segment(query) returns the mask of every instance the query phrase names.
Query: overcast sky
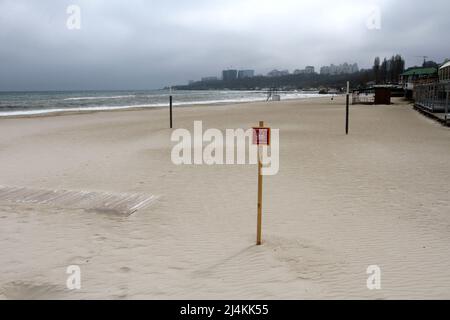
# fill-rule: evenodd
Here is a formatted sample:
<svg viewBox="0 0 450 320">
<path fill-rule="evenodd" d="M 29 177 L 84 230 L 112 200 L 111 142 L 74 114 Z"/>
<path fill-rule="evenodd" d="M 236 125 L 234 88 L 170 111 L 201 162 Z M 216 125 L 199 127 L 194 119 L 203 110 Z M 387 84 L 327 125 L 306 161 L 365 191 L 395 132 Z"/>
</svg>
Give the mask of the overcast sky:
<svg viewBox="0 0 450 320">
<path fill-rule="evenodd" d="M 399 52 L 405 57 L 408 66 L 420 64 L 424 58 L 416 57 L 426 55 L 439 63 L 450 56 L 449 20 L 450 4 L 449 0 L 376 0 L 372 1 L 350 0 L 317 0 L 311 1 L 289 0 L 47 0 L 0 0 L 0 90 L 152 89 L 174 84 L 182 84 L 191 79 L 198 79 L 203 76 L 219 76 L 222 68 L 255 69 L 257 73 L 266 73 L 274 68 L 294 70 L 311 64 L 318 68 L 323 65 L 355 62 L 366 69 L 372 65 L 375 56 L 390 56 Z M 68 5 L 78 5 L 81 11 L 81 29 L 67 29 L 67 20 L 71 17 L 67 12 Z M 381 13 L 381 21 L 377 21 L 377 7 Z"/>
</svg>

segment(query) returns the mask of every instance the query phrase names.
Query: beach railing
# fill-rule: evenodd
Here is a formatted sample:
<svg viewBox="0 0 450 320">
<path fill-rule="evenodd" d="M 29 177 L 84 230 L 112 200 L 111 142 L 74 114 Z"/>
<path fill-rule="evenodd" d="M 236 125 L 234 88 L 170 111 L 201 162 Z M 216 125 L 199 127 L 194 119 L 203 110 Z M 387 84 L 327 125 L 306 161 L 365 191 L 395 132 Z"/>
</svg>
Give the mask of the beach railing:
<svg viewBox="0 0 450 320">
<path fill-rule="evenodd" d="M 445 124 L 448 125 L 450 124 L 450 113 L 449 115 L 450 109 L 450 81 L 449 83 L 445 85 L 446 96 L 445 101 Z"/>
<path fill-rule="evenodd" d="M 449 98 L 450 84 L 442 83 L 430 83 L 428 84 L 423 84 L 415 86 L 413 98 L 414 98 L 416 107 L 421 108 L 433 113 L 444 113 L 446 120 L 450 110 L 449 103 Z"/>
<path fill-rule="evenodd" d="M 436 119 L 440 122 L 446 125 L 450 125 L 450 82 L 441 82 L 439 83 L 432 83 L 419 85 L 414 88 L 414 92 L 413 97 L 415 101 L 414 104 L 415 108 L 431 117 Z"/>
</svg>

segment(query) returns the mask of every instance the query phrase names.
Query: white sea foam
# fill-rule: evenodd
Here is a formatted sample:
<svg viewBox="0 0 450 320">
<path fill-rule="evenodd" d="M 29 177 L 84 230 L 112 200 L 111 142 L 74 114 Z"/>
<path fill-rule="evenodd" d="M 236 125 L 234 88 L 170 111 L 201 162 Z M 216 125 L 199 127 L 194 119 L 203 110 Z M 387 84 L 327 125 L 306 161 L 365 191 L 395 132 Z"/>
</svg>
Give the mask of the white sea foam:
<svg viewBox="0 0 450 320">
<path fill-rule="evenodd" d="M 116 99 L 120 99 L 137 97 L 134 95 L 124 95 L 120 96 L 101 96 L 95 97 L 97 96 L 87 97 L 74 97 L 63 99 L 63 101 L 73 101 L 92 100 L 99 100 Z"/>
<path fill-rule="evenodd" d="M 0 117 L 12 117 L 23 116 L 42 115 L 60 113 L 92 112 L 121 110 L 164 107 L 168 106 L 168 103 L 151 103 L 149 104 L 123 105 L 124 106 L 94 106 L 63 108 L 20 110 L 0 112 Z M 267 97 L 263 94 L 262 96 L 248 97 L 229 99 L 206 100 L 202 101 L 184 101 L 180 102 L 174 101 L 173 106 L 213 105 L 224 104 L 240 103 L 259 102 L 266 101 Z M 297 93 L 290 93 L 282 95 L 282 100 L 306 99 L 310 98 L 323 97 L 328 95 Z M 98 96 L 96 99 L 100 99 Z"/>
</svg>

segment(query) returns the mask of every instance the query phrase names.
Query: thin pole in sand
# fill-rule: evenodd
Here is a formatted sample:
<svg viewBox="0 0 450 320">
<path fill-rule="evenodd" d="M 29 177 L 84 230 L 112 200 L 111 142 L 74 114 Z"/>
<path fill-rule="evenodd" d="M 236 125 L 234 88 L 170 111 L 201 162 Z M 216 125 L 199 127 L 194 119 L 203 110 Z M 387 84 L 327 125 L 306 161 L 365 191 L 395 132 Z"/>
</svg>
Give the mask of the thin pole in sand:
<svg viewBox="0 0 450 320">
<path fill-rule="evenodd" d="M 346 135 L 350 134 L 349 133 L 349 100 L 350 88 L 350 84 L 348 80 L 347 82 L 347 86 L 346 103 Z"/>
<path fill-rule="evenodd" d="M 262 203 L 263 189 L 262 191 L 263 185 L 262 166 L 261 155 L 261 147 L 259 143 L 258 142 L 257 148 L 258 146 L 258 194 L 257 215 L 257 244 L 258 246 L 262 244 Z M 260 121 L 259 123 L 259 127 L 262 128 L 264 127 L 264 121 Z"/>
<path fill-rule="evenodd" d="M 445 113 L 445 123 L 447 126 L 448 122 L 448 112 L 449 102 L 450 84 L 446 89 L 446 96 Z"/>
<path fill-rule="evenodd" d="M 169 99 L 170 111 L 170 129 L 174 128 L 173 127 L 173 103 L 172 88 L 170 88 L 170 95 Z"/>
</svg>

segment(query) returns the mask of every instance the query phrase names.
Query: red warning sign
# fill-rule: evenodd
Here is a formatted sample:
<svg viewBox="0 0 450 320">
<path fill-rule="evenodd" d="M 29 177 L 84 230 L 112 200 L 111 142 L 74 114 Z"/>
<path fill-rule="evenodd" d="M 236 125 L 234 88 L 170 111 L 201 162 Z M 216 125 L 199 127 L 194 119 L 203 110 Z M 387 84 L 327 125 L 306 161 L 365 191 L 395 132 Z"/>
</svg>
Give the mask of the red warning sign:
<svg viewBox="0 0 450 320">
<path fill-rule="evenodd" d="M 269 128 L 253 128 L 253 144 L 256 145 L 265 145 L 270 146 L 271 134 L 271 129 Z"/>
</svg>

